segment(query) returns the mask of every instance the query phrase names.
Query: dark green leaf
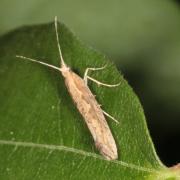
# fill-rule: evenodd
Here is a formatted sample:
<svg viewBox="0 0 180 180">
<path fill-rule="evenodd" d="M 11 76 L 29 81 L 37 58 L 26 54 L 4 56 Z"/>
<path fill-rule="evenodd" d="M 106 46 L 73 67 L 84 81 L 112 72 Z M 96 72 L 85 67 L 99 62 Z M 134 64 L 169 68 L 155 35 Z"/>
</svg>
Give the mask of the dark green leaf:
<svg viewBox="0 0 180 180">
<path fill-rule="evenodd" d="M 21 55 L 37 59 L 54 65 L 59 66 L 59 59 L 53 24 L 49 24 L 20 28 L 0 38 L 0 100 L 1 104 L 0 109 L 0 179 L 112 179 L 163 179 L 176 176 L 161 164 L 156 154 L 147 129 L 143 110 L 137 97 L 127 83 L 119 73 L 114 65 L 103 55 L 86 46 L 75 37 L 65 26 L 61 24 L 59 30 L 61 46 L 65 62 L 78 74 L 82 77 L 86 67 L 101 67 L 106 64 L 109 64 L 105 70 L 91 73 L 91 76 L 103 82 L 112 84 L 121 82 L 120 86 L 115 88 L 99 87 L 93 83 L 89 83 L 89 87 L 96 96 L 103 109 L 119 120 L 120 124 L 117 124 L 107 118 L 108 123 L 115 138 L 118 147 L 119 159 L 116 161 L 108 161 L 103 158 L 95 148 L 93 140 L 81 116 L 72 101 L 66 89 L 62 75 L 55 71 L 44 66 L 19 59 L 14 56 Z"/>
</svg>

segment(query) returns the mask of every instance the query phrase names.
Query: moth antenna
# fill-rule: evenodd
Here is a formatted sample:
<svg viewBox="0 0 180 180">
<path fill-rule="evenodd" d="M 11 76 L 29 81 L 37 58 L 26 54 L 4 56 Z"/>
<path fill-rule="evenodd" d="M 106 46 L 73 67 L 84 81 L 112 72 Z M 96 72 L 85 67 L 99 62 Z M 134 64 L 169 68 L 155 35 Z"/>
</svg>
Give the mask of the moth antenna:
<svg viewBox="0 0 180 180">
<path fill-rule="evenodd" d="M 59 54 L 61 62 L 61 67 L 66 67 L 66 65 L 63 59 L 61 48 L 59 40 L 58 30 L 57 21 L 57 16 L 55 16 L 55 26 L 56 36 L 57 44 L 59 52 Z"/>
<path fill-rule="evenodd" d="M 19 58 L 31 61 L 37 63 L 47 66 L 56 70 L 61 71 L 61 69 L 57 67 L 47 63 L 45 63 L 41 61 L 39 61 L 35 59 L 29 58 L 24 56 L 16 55 L 17 58 Z"/>
</svg>

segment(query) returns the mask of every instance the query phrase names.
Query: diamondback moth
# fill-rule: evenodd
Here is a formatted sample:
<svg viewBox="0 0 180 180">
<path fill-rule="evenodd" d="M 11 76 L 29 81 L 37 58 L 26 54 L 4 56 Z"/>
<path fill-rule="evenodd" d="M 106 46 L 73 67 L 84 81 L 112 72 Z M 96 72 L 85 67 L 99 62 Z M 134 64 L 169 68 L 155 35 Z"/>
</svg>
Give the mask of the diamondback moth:
<svg viewBox="0 0 180 180">
<path fill-rule="evenodd" d="M 113 117 L 104 111 L 103 111 L 90 90 L 87 84 L 88 79 L 98 84 L 99 85 L 101 85 L 109 87 L 115 87 L 119 85 L 121 83 L 117 84 L 111 85 L 99 82 L 88 75 L 88 71 L 92 70 L 93 71 L 100 70 L 105 68 L 105 66 L 100 68 L 87 68 L 85 71 L 84 75 L 84 79 L 83 79 L 75 73 L 68 67 L 64 61 L 62 54 L 60 45 L 59 40 L 57 20 L 57 17 L 55 17 L 55 29 L 58 51 L 59 51 L 60 61 L 61 66 L 59 67 L 54 66 L 35 59 L 17 55 L 16 57 L 23 59 L 24 59 L 38 63 L 47 66 L 56 70 L 60 72 L 64 78 L 66 87 L 76 106 L 78 110 L 83 117 L 92 135 L 95 142 L 96 147 L 104 157 L 108 160 L 113 160 L 118 158 L 117 147 L 114 139 L 110 129 L 106 121 L 104 114 L 112 119 L 117 122 L 117 120 Z"/>
</svg>

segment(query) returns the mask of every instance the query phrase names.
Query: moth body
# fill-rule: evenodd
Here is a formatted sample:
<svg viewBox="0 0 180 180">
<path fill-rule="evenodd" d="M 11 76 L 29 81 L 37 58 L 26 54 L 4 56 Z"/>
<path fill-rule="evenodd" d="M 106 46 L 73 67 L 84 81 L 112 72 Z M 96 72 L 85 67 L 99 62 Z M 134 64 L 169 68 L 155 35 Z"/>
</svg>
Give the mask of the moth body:
<svg viewBox="0 0 180 180">
<path fill-rule="evenodd" d="M 55 26 L 57 42 L 58 47 L 59 51 L 61 67 L 59 68 L 50 64 L 45 63 L 37 60 L 22 56 L 15 56 L 17 57 L 35 62 L 49 67 L 57 70 L 61 72 L 61 73 L 64 78 L 66 87 L 76 106 L 78 110 L 83 117 L 92 135 L 95 142 L 95 144 L 97 148 L 104 157 L 109 160 L 113 160 L 118 158 L 118 156 L 116 144 L 110 129 L 108 125 L 104 116 L 104 114 L 105 114 L 111 118 L 116 121 L 114 118 L 107 113 L 102 110 L 101 107 L 96 100 L 94 95 L 92 93 L 87 85 L 87 77 L 97 83 L 101 83 L 96 80 L 88 76 L 87 75 L 88 69 L 94 70 L 97 69 L 103 69 L 101 68 L 88 68 L 85 72 L 85 79 L 83 79 L 71 70 L 66 64 L 63 59 L 59 41 L 58 33 L 57 28 L 57 19 L 55 16 Z M 109 85 L 102 83 L 101 84 L 111 87 L 118 86 L 116 85 Z"/>
<path fill-rule="evenodd" d="M 80 112 L 84 119 L 92 135 L 95 142 L 95 144 L 97 148 L 104 157 L 109 160 L 117 159 L 118 157 L 116 144 L 109 127 L 104 116 L 103 112 L 95 98 L 95 97 L 92 93 L 89 88 L 85 83 L 83 79 L 75 73 L 70 70 L 70 67 L 69 70 L 63 72 L 63 75 L 65 79 L 65 83 L 68 90 L 79 112 Z"/>
</svg>

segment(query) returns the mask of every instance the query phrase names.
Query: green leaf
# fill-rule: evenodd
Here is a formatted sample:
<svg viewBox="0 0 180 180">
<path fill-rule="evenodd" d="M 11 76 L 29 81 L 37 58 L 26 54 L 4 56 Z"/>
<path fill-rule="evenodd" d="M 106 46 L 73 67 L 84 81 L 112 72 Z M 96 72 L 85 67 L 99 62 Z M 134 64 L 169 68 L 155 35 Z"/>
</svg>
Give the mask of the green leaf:
<svg viewBox="0 0 180 180">
<path fill-rule="evenodd" d="M 67 64 L 78 74 L 82 77 L 84 72 L 87 67 L 101 67 L 106 64 L 108 65 L 106 69 L 101 71 L 91 73 L 91 76 L 103 82 L 112 84 L 121 82 L 120 86 L 115 88 L 99 87 L 95 84 L 89 81 L 89 87 L 96 96 L 103 109 L 120 121 L 119 125 L 107 118 L 108 123 L 115 138 L 118 148 L 119 159 L 115 161 L 108 161 L 103 158 L 96 149 L 90 133 L 83 119 L 77 110 L 70 97 L 65 86 L 62 75 L 54 70 L 41 65 L 22 60 L 15 57 L 17 55 L 21 55 L 37 59 L 54 65 L 59 66 L 59 58 L 55 35 L 54 24 L 46 24 L 44 25 L 31 26 L 21 28 L 7 34 L 0 38 L 0 103 L 1 101 L 0 112 L 0 179 L 108 179 L 164 179 L 170 177 L 177 177 L 176 173 L 172 172 L 162 165 L 156 154 L 148 132 L 143 111 L 139 101 L 131 88 L 119 73 L 114 65 L 103 55 L 80 42 L 63 24 L 59 25 L 60 40 L 64 59 Z"/>
</svg>

